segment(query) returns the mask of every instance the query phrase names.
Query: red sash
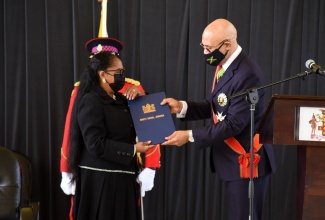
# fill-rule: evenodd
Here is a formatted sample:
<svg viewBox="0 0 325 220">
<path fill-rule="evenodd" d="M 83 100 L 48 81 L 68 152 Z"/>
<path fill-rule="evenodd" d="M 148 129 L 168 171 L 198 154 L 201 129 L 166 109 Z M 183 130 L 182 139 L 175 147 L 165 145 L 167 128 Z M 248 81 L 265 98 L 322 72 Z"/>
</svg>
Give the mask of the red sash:
<svg viewBox="0 0 325 220">
<path fill-rule="evenodd" d="M 242 178 L 250 178 L 250 153 L 247 153 L 240 143 L 233 137 L 232 137 L 225 140 L 224 141 L 233 151 L 239 154 L 238 161 L 239 162 L 240 176 Z M 253 163 L 253 178 L 257 178 L 258 176 L 258 164 L 260 160 L 260 156 L 257 152 L 261 148 L 262 144 L 259 143 L 259 134 L 254 135 L 253 144 L 254 148 Z M 212 108 L 213 115 L 213 119 L 215 124 L 218 123 L 218 120 Z"/>
</svg>

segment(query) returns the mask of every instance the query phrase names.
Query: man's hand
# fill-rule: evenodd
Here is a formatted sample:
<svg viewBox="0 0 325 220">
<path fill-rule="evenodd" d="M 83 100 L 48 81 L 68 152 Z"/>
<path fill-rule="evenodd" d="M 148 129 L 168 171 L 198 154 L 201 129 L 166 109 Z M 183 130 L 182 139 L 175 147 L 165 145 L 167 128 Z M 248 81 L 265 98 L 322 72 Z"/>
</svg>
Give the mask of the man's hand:
<svg viewBox="0 0 325 220">
<path fill-rule="evenodd" d="M 165 138 L 166 140 L 168 140 L 161 144 L 162 145 L 172 145 L 181 146 L 185 144 L 189 141 L 189 131 L 191 130 L 178 130 L 180 131 L 176 131 L 171 135 Z"/>
<path fill-rule="evenodd" d="M 166 98 L 159 104 L 163 105 L 168 104 L 169 106 L 170 111 L 172 114 L 179 113 L 180 113 L 183 107 L 183 106 L 182 102 L 179 101 L 172 98 Z"/>
</svg>

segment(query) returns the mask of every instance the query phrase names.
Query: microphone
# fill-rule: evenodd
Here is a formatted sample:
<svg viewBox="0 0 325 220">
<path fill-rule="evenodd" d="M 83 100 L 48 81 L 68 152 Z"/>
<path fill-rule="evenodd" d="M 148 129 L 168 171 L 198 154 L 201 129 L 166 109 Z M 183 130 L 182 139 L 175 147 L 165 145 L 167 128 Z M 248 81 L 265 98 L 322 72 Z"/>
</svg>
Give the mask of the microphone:
<svg viewBox="0 0 325 220">
<path fill-rule="evenodd" d="M 310 59 L 306 61 L 305 66 L 309 69 L 310 69 L 314 72 L 322 76 L 324 76 L 325 75 L 325 71 L 322 67 L 315 63 L 315 61 L 311 59 Z"/>
</svg>

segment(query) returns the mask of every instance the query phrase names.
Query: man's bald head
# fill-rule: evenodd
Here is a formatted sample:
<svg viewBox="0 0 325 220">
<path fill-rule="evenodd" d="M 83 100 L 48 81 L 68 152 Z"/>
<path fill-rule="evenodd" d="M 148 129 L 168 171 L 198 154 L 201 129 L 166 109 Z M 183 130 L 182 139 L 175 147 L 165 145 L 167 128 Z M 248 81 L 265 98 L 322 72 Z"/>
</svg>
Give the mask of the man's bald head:
<svg viewBox="0 0 325 220">
<path fill-rule="evenodd" d="M 235 40 L 236 42 L 237 35 L 237 31 L 233 24 L 227 20 L 225 19 L 216 19 L 216 20 L 210 23 L 205 29 L 202 37 L 206 37 L 213 41 L 213 42 L 218 43 L 226 39 L 230 41 Z"/>
</svg>

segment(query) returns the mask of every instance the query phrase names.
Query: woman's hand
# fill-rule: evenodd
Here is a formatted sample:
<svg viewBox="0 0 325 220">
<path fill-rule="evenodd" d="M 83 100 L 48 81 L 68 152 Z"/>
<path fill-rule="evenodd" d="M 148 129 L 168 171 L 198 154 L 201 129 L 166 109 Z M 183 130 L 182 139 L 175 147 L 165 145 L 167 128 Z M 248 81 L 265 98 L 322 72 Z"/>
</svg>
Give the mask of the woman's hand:
<svg viewBox="0 0 325 220">
<path fill-rule="evenodd" d="M 142 96 L 146 95 L 145 93 L 140 90 L 137 86 L 130 86 L 127 88 L 126 89 L 123 95 L 126 96 L 127 99 L 132 100 L 136 97 L 138 96 Z"/>
<path fill-rule="evenodd" d="M 154 147 L 156 145 L 150 145 L 151 141 L 148 141 L 144 142 L 138 142 L 135 144 L 136 148 L 136 152 L 143 153 L 147 152 L 150 148 Z"/>
</svg>

